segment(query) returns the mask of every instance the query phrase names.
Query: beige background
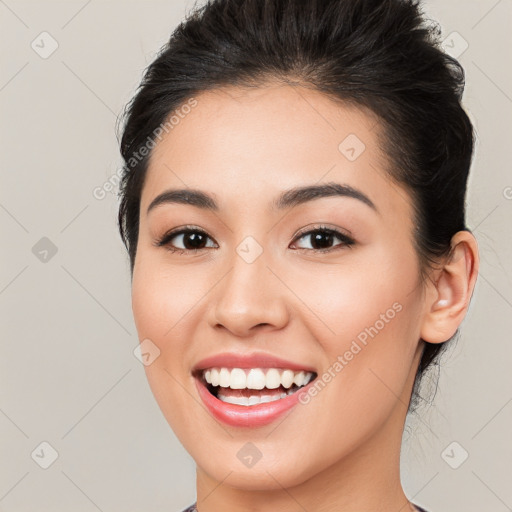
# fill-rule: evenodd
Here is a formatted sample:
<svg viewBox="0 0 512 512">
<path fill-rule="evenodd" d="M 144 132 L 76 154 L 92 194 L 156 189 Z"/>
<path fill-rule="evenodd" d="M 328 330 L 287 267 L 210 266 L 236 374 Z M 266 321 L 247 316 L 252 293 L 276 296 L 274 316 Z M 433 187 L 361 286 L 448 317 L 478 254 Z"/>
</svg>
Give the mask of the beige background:
<svg viewBox="0 0 512 512">
<path fill-rule="evenodd" d="M 133 353 L 138 341 L 131 313 L 128 261 L 115 226 L 117 199 L 112 193 L 96 200 L 93 190 L 104 185 L 120 166 L 114 125 L 119 112 L 132 95 L 144 69 L 193 3 L 182 0 L 150 1 L 48 1 L 0 0 L 0 106 L 1 110 L 0 269 L 1 352 L 0 367 L 0 511 L 8 512 L 178 511 L 195 500 L 195 465 L 172 433 L 155 402 L 146 381 L 143 367 Z M 462 326 L 461 339 L 445 356 L 435 404 L 407 422 L 402 455 L 404 488 L 411 499 L 433 512 L 500 512 L 512 509 L 512 380 L 510 376 L 512 312 L 512 145 L 511 141 L 512 75 L 510 64 L 512 5 L 511 0 L 428 0 L 424 7 L 440 22 L 454 52 L 466 48 L 460 59 L 468 73 L 465 103 L 478 132 L 478 144 L 470 181 L 468 223 L 477 237 L 481 253 L 481 272 L 469 313 Z M 40 443 L 49 443 L 59 456 L 46 470 L 39 466 L 50 461 L 52 447 Z M 40 56 L 51 49 L 54 39 L 59 46 L 53 54 Z M 456 469 L 464 457 L 464 449 L 470 456 Z"/>
</svg>

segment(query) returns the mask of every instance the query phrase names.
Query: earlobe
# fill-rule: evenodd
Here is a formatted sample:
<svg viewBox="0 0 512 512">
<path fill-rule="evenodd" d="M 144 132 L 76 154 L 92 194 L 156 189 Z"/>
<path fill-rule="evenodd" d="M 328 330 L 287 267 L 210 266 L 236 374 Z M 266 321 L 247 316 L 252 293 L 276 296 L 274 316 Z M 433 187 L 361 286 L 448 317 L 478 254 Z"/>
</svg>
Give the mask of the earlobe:
<svg viewBox="0 0 512 512">
<path fill-rule="evenodd" d="M 478 247 L 475 237 L 468 231 L 460 231 L 452 237 L 452 249 L 450 255 L 441 270 L 437 270 L 437 279 L 428 285 L 429 289 L 425 296 L 424 313 L 420 336 L 424 340 L 431 343 L 442 343 L 450 339 L 456 332 L 467 312 L 477 278 L 479 263 Z"/>
</svg>

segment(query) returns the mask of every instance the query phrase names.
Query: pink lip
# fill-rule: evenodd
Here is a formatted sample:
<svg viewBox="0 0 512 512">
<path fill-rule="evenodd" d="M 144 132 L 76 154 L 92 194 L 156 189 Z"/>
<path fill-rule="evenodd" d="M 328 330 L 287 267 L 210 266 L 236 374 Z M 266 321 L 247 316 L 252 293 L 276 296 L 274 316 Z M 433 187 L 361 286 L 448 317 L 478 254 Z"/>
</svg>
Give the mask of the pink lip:
<svg viewBox="0 0 512 512">
<path fill-rule="evenodd" d="M 227 403 L 220 400 L 210 393 L 200 377 L 196 377 L 195 380 L 199 395 L 209 411 L 216 419 L 232 426 L 253 428 L 263 426 L 270 423 L 299 403 L 299 398 L 301 394 L 307 392 L 307 388 L 312 385 L 312 381 L 298 391 L 284 398 L 275 401 L 249 406 L 245 406 Z"/>
<path fill-rule="evenodd" d="M 235 353 L 221 353 L 204 359 L 198 362 L 194 367 L 193 372 L 204 369 L 216 367 L 237 368 L 275 368 L 290 369 L 296 371 L 302 370 L 316 373 L 315 368 L 279 358 L 269 354 L 261 353 L 253 353 L 248 355 L 244 355 Z"/>
<path fill-rule="evenodd" d="M 253 353 L 249 355 L 244 355 L 233 353 L 224 353 L 205 358 L 196 364 L 193 371 L 198 392 L 203 402 L 214 418 L 229 425 L 237 427 L 247 427 L 251 428 L 263 426 L 272 422 L 297 404 L 302 393 L 305 393 L 314 380 L 309 383 L 298 391 L 284 398 L 275 401 L 249 406 L 244 406 L 226 403 L 217 398 L 209 392 L 199 371 L 209 368 L 219 367 L 234 368 L 275 368 L 290 369 L 296 371 L 304 371 L 317 373 L 313 367 L 296 363 L 264 353 Z"/>
</svg>

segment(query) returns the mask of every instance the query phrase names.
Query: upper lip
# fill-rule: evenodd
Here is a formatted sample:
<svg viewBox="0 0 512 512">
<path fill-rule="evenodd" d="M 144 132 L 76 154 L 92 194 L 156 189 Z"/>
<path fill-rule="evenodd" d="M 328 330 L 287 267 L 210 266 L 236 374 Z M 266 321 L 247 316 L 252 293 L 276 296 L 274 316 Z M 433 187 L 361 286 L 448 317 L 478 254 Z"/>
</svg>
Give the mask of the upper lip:
<svg viewBox="0 0 512 512">
<path fill-rule="evenodd" d="M 231 352 L 226 352 L 213 355 L 203 359 L 196 363 L 193 369 L 193 373 L 210 368 L 218 367 L 233 368 L 243 368 L 247 369 L 254 368 L 280 368 L 298 371 L 304 370 L 309 372 L 316 373 L 316 370 L 310 365 L 294 362 L 265 353 L 260 352 L 248 354 L 243 354 Z"/>
</svg>

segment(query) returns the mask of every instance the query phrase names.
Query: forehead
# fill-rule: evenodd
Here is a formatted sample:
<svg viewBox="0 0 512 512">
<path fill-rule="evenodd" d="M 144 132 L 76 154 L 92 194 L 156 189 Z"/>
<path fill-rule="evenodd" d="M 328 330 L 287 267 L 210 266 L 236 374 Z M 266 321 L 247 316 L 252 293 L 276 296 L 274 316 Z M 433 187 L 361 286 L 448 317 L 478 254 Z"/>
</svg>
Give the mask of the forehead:
<svg viewBox="0 0 512 512">
<path fill-rule="evenodd" d="M 221 206 L 265 206 L 281 191 L 297 186 L 332 181 L 348 184 L 360 189 L 384 210 L 392 210 L 402 215 L 407 212 L 409 199 L 404 190 L 391 183 L 384 170 L 388 162 L 381 150 L 380 134 L 382 129 L 376 117 L 370 112 L 332 99 L 318 91 L 290 85 L 268 85 L 263 87 L 249 88 L 230 87 L 203 92 L 195 97 L 196 105 L 174 120 L 179 119 L 152 150 L 140 206 L 143 212 L 155 196 L 169 188 L 198 188 L 209 192 Z"/>
</svg>

